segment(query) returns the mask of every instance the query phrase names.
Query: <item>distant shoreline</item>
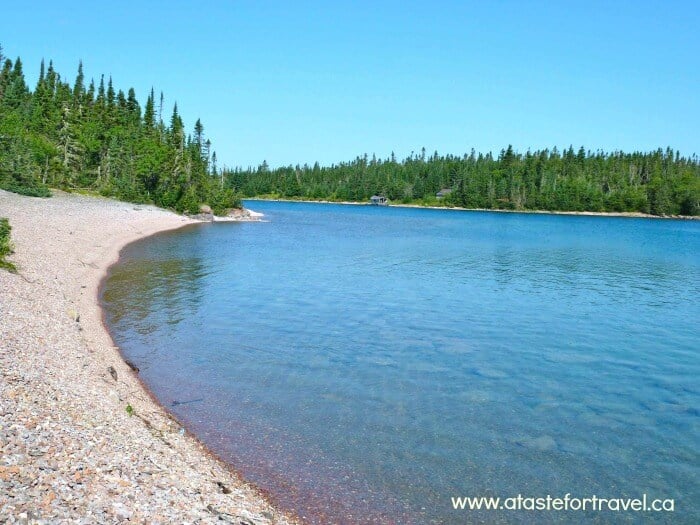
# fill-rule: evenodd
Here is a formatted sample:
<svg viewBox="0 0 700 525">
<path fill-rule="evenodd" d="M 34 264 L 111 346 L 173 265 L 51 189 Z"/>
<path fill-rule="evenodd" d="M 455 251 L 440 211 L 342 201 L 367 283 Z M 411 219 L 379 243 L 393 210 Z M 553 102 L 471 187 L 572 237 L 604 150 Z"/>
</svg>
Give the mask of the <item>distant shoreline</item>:
<svg viewBox="0 0 700 525">
<path fill-rule="evenodd" d="M 688 216 L 684 215 L 662 216 L 637 212 L 609 212 L 575 211 L 523 210 L 490 209 L 486 208 L 469 208 L 453 206 L 427 206 L 416 204 L 395 204 L 391 203 L 387 206 L 375 206 L 380 207 L 410 208 L 443 210 L 477 212 L 485 212 L 519 214 L 561 215 L 603 217 L 638 218 L 650 219 L 693 220 L 700 220 L 700 216 Z M 374 206 L 368 202 L 339 201 L 319 200 L 251 197 L 244 197 L 243 200 L 252 201 L 283 202 L 297 202 L 323 204 L 334 204 L 360 206 Z"/>
</svg>

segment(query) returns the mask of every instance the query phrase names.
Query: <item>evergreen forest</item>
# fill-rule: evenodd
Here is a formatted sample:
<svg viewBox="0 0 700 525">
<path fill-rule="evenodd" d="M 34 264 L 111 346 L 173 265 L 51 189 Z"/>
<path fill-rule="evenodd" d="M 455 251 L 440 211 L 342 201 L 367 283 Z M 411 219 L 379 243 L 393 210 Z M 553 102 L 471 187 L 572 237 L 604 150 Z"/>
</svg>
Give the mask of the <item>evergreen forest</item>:
<svg viewBox="0 0 700 525">
<path fill-rule="evenodd" d="M 71 191 L 90 191 L 132 202 L 149 203 L 187 213 L 198 213 L 201 204 L 208 204 L 216 214 L 224 214 L 228 208 L 240 207 L 240 199 L 230 187 L 226 187 L 216 165 L 216 153 L 212 151 L 201 121 L 197 120 L 192 133 L 186 133 L 176 103 L 166 123 L 163 118 L 163 94 L 157 99 L 152 89 L 142 109 L 133 90 L 116 89 L 111 78 L 86 83 L 81 62 L 74 82 L 69 83 L 49 64 L 41 63 L 38 81 L 32 90 L 27 84 L 21 59 L 12 60 L 4 56 L 0 48 L 0 188 L 35 196 L 50 196 L 50 187 Z"/>
<path fill-rule="evenodd" d="M 700 162 L 696 155 L 685 157 L 670 148 L 630 153 L 551 148 L 521 153 L 508 146 L 496 154 L 471 152 L 462 156 L 414 153 L 403 159 L 360 156 L 351 161 L 322 167 L 317 163 L 270 169 L 265 162 L 256 168 L 219 169 L 210 141 L 205 137 L 202 123 L 198 119 L 191 133 L 186 132 L 176 103 L 167 119 L 163 117 L 163 93 L 157 98 L 152 88 L 142 109 L 133 88 L 125 91 L 114 86 L 111 78 L 87 82 L 80 62 L 75 80 L 69 84 L 50 63 L 41 62 L 37 84 L 32 90 L 26 83 L 22 60 L 5 58 L 0 49 L 0 188 L 36 196 L 49 196 L 51 187 L 71 191 L 89 191 L 127 201 L 149 203 L 187 213 L 198 213 L 202 204 L 208 204 L 217 215 L 241 205 L 241 197 L 262 197 L 307 200 L 367 202 L 372 195 L 383 195 L 395 203 L 489 209 L 614 212 L 638 212 L 659 215 L 700 215 Z"/>
<path fill-rule="evenodd" d="M 472 151 L 465 156 L 439 155 L 426 156 L 425 149 L 399 162 L 394 155 L 384 160 L 366 156 L 325 168 L 318 165 L 290 166 L 272 170 L 264 163 L 256 169 L 226 171 L 224 177 L 246 197 L 265 196 L 277 198 L 367 202 L 373 194 L 386 196 L 394 203 L 488 209 L 613 212 L 638 212 L 659 215 L 700 215 L 700 164 L 697 157 L 686 158 L 668 148 L 645 153 L 593 152 L 571 147 L 560 152 L 557 148 L 517 153 L 508 145 L 497 157 Z M 445 195 L 436 195 L 443 190 Z"/>
</svg>

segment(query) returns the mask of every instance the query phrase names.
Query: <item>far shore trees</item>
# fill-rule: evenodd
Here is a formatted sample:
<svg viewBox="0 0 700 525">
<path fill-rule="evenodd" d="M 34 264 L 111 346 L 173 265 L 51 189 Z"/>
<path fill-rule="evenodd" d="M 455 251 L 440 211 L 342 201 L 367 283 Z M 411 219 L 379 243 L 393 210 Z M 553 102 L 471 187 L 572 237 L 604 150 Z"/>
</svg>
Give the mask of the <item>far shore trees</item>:
<svg viewBox="0 0 700 525">
<path fill-rule="evenodd" d="M 697 157 L 686 158 L 669 148 L 643 153 L 588 151 L 571 147 L 560 153 L 557 148 L 519 153 L 509 146 L 496 157 L 489 153 L 471 153 L 460 156 L 434 154 L 426 159 L 424 148 L 419 155 L 411 155 L 399 163 L 393 154 L 386 161 L 365 155 L 352 161 L 325 167 L 317 165 L 291 166 L 270 170 L 265 162 L 257 169 L 227 171 L 225 175 L 230 185 L 248 197 L 268 195 L 280 198 L 368 202 L 372 195 L 382 195 L 397 203 L 489 209 L 613 212 L 638 212 L 659 215 L 700 215 L 700 163 Z M 452 190 L 446 195 L 437 195 L 444 189 Z"/>
</svg>

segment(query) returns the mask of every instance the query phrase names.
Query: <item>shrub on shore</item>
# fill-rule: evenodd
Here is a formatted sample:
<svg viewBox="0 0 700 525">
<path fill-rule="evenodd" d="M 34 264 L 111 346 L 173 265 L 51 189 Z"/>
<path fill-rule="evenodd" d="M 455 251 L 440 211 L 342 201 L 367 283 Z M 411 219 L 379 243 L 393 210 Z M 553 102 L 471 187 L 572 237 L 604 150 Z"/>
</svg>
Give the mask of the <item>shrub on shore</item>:
<svg viewBox="0 0 700 525">
<path fill-rule="evenodd" d="M 16 267 L 12 263 L 5 260 L 5 257 L 13 252 L 12 244 L 10 237 L 11 227 L 7 218 L 0 218 L 0 267 L 14 273 L 16 271 Z"/>
<path fill-rule="evenodd" d="M 23 195 L 37 197 L 50 197 L 51 195 L 49 188 L 41 184 L 27 183 L 8 177 L 9 178 L 0 178 L 0 189 Z"/>
</svg>

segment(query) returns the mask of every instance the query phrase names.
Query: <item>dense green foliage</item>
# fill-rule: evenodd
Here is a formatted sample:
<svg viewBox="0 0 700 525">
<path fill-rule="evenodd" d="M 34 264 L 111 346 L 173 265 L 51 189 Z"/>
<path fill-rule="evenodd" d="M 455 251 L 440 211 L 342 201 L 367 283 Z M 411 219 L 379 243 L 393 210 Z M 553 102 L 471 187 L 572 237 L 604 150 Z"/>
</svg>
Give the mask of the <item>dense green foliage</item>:
<svg viewBox="0 0 700 525">
<path fill-rule="evenodd" d="M 270 196 L 294 199 L 321 199 L 339 201 L 368 201 L 372 194 L 382 194 L 395 202 L 491 209 L 617 212 L 640 212 L 661 215 L 700 215 L 700 164 L 695 156 L 689 160 L 669 149 L 643 153 L 607 153 L 568 149 L 561 153 L 555 149 L 518 154 L 509 145 L 496 159 L 490 154 L 472 154 L 461 156 L 440 156 L 436 153 L 426 159 L 425 150 L 398 163 L 394 157 L 384 160 L 360 156 L 351 162 L 325 167 L 318 166 L 288 167 L 271 170 L 264 164 L 255 170 L 238 170 L 226 173 L 231 185 L 247 196 Z M 435 194 L 442 189 L 453 190 L 448 196 L 438 200 Z"/>
<path fill-rule="evenodd" d="M 384 195 L 394 202 L 493 209 L 640 212 L 662 215 L 700 215 L 700 164 L 697 157 L 685 158 L 670 149 L 641 153 L 575 151 L 571 146 L 561 153 L 555 148 L 521 154 L 508 147 L 497 156 L 474 153 L 465 156 L 413 154 L 402 161 L 363 157 L 328 167 L 303 165 L 270 170 L 265 162 L 256 169 L 221 172 L 216 166 L 216 157 L 198 119 L 191 135 L 186 135 L 176 104 L 166 124 L 163 119 L 163 94 L 157 103 L 152 89 L 142 111 L 133 89 L 116 91 L 111 79 L 86 86 L 81 63 L 72 86 L 61 78 L 50 62 L 47 69 L 42 61 L 38 82 L 33 92 L 26 84 L 21 60 L 4 59 L 0 50 L 0 188 L 35 196 L 50 196 L 49 187 L 71 190 L 86 189 L 133 202 L 151 202 L 164 207 L 194 213 L 206 202 L 217 215 L 240 205 L 239 191 L 246 196 L 271 196 L 294 199 L 318 199 L 366 202 L 372 194 Z M 435 196 L 441 188 L 452 192 L 441 200 Z"/>
<path fill-rule="evenodd" d="M 82 65 L 72 86 L 55 71 L 50 61 L 47 69 L 42 61 L 38 83 L 32 92 L 26 84 L 21 60 L 4 59 L 0 50 L 0 188 L 36 196 L 49 196 L 48 187 L 70 190 L 89 189 L 104 195 L 135 202 L 150 202 L 163 207 L 194 213 L 198 212 L 200 204 L 208 203 L 216 214 L 223 214 L 227 208 L 240 207 L 240 199 L 224 182 L 216 167 L 216 153 L 211 153 L 211 142 L 205 139 L 203 126 L 198 119 L 192 135 L 186 136 L 176 104 L 167 125 L 162 118 L 163 95 L 158 105 L 152 89 L 142 112 L 133 89 L 126 91 L 116 90 L 110 77 L 106 84 L 103 76 L 97 87 L 93 81 L 86 88 Z"/>
<path fill-rule="evenodd" d="M 11 228 L 7 218 L 0 218 L 0 268 L 6 269 L 13 272 L 16 271 L 15 265 L 5 260 L 6 256 L 12 253 L 12 246 L 10 236 Z"/>
</svg>

